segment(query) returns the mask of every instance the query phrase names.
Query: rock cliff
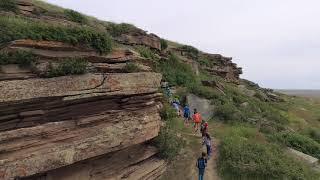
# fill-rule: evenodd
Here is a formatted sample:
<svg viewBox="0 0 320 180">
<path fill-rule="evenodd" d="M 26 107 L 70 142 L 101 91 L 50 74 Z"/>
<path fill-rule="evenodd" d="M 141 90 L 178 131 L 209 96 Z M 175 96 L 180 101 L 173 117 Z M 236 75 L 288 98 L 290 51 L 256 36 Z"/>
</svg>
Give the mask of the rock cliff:
<svg viewBox="0 0 320 180">
<path fill-rule="evenodd" d="M 0 179 L 11 180 L 17 178 L 32 180 L 44 180 L 59 179 L 63 180 L 84 179 L 157 179 L 166 168 L 166 161 L 157 157 L 157 150 L 147 142 L 156 137 L 160 131 L 161 121 L 159 111 L 162 106 L 161 102 L 162 94 L 158 92 L 163 75 L 153 71 L 151 60 L 137 52 L 136 46 L 143 46 L 153 51 L 162 59 L 166 59 L 168 52 L 162 49 L 160 38 L 155 35 L 125 24 L 115 28 L 113 24 L 93 19 L 85 23 L 76 12 L 64 10 L 49 10 L 41 3 L 37 1 L 19 0 L 6 0 L 6 3 L 15 3 L 14 5 L 0 4 L 0 17 L 5 26 L 0 33 L 0 110 Z M 178 47 L 168 49 L 172 51 L 181 51 L 181 57 L 196 69 L 200 68 L 234 82 L 238 82 L 241 71 L 229 58 L 218 55 L 200 53 L 200 57 L 205 57 L 216 65 L 208 67 L 202 64 L 195 58 L 185 54 Z M 109 35 L 114 44 L 112 49 L 108 49 L 108 42 Z M 107 48 L 108 52 L 100 51 Z"/>
</svg>

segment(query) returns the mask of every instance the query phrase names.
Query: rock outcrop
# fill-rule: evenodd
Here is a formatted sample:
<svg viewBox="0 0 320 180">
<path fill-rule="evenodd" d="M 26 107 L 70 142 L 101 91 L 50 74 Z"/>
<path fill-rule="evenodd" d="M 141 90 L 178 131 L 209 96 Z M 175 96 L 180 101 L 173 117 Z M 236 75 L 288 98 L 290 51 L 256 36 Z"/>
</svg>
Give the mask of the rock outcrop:
<svg viewBox="0 0 320 180">
<path fill-rule="evenodd" d="M 128 49 L 116 48 L 108 55 L 100 55 L 88 47 L 74 46 L 60 42 L 48 41 L 18 40 L 10 43 L 2 50 L 11 51 L 29 51 L 39 58 L 37 66 L 30 69 L 21 67 L 15 64 L 1 65 L 0 84 L 0 179 L 13 179 L 17 177 L 31 179 L 38 179 L 45 175 L 46 179 L 54 178 L 63 179 L 73 179 L 80 176 L 84 179 L 117 179 L 126 177 L 132 179 L 153 179 L 159 176 L 165 169 L 165 161 L 157 158 L 155 149 L 142 144 L 158 135 L 161 123 L 159 114 L 161 94 L 157 93 L 162 78 L 161 74 L 150 72 L 151 68 L 143 64 L 142 59 L 137 53 Z M 81 75 L 75 75 L 47 78 L 43 78 L 33 72 L 36 67 L 38 72 L 41 66 L 51 63 L 59 63 L 67 58 L 82 58 L 88 61 L 88 73 Z M 127 62 L 137 63 L 141 67 L 140 72 L 132 73 L 126 73 L 124 69 Z M 121 162 L 114 163 L 115 159 L 124 156 Z M 108 171 L 98 172 L 105 168 L 115 166 Z M 80 170 L 76 171 L 72 169 L 79 166 Z M 90 164 L 83 169 L 83 163 Z M 96 162 L 102 166 L 95 166 Z M 87 173 L 87 177 L 82 174 Z"/>
<path fill-rule="evenodd" d="M 215 108 L 214 105 L 211 104 L 210 100 L 208 100 L 204 98 L 199 97 L 193 94 L 189 94 L 187 97 L 187 103 L 189 106 L 191 111 L 193 112 L 194 109 L 198 109 L 196 110 L 201 114 L 202 118 L 202 119 L 207 120 L 211 119 L 213 115 L 214 109 Z"/>
<path fill-rule="evenodd" d="M 46 79 L 13 80 L 0 82 L 1 93 L 0 102 L 1 109 L 0 114 L 0 179 L 12 179 L 16 177 L 23 177 L 46 172 L 57 168 L 61 168 L 72 164 L 129 147 L 133 145 L 142 143 L 157 136 L 160 126 L 160 117 L 158 113 L 160 105 L 159 101 L 161 94 L 156 93 L 160 83 L 161 75 L 156 73 L 128 73 L 126 74 L 89 74 L 78 76 L 68 76 Z"/>
</svg>

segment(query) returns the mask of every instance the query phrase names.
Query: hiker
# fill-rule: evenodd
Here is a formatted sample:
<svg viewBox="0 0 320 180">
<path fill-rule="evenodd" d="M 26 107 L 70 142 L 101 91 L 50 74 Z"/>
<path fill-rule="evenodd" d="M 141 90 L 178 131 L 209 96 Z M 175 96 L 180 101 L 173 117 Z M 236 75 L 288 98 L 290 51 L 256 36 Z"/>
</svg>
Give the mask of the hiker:
<svg viewBox="0 0 320 180">
<path fill-rule="evenodd" d="M 212 152 L 211 142 L 211 138 L 209 134 L 207 133 L 206 132 L 203 138 L 203 142 L 202 145 L 206 145 L 207 152 L 208 158 L 208 160 L 211 156 Z"/>
<path fill-rule="evenodd" d="M 176 111 L 177 115 L 180 116 L 180 111 L 178 102 L 174 100 L 172 103 L 172 105 Z"/>
<path fill-rule="evenodd" d="M 200 115 L 197 111 L 197 109 L 194 109 L 193 122 L 194 120 L 194 132 L 195 134 L 198 130 L 200 121 Z"/>
<path fill-rule="evenodd" d="M 205 168 L 207 164 L 207 159 L 204 157 L 206 157 L 206 153 L 202 152 L 201 158 L 200 156 L 197 161 L 196 166 L 198 168 L 199 172 L 199 178 L 197 179 L 202 180 L 203 180 Z"/>
<path fill-rule="evenodd" d="M 185 105 L 184 109 L 183 110 L 184 113 L 183 114 L 184 118 L 184 122 L 185 124 L 189 124 L 190 114 L 190 110 L 188 105 Z"/>
<path fill-rule="evenodd" d="M 202 120 L 200 126 L 200 131 L 202 135 L 203 138 L 208 131 L 208 123 L 204 120 Z"/>
</svg>

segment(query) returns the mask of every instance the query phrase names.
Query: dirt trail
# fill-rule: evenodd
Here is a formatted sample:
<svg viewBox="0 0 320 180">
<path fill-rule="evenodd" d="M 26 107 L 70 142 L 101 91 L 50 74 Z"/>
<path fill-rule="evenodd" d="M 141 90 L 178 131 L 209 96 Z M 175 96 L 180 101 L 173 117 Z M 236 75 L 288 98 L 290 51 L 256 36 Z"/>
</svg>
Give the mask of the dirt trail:
<svg viewBox="0 0 320 180">
<path fill-rule="evenodd" d="M 170 164 L 167 172 L 163 175 L 162 180 L 172 180 L 181 179 L 190 180 L 194 180 L 198 179 L 198 170 L 196 166 L 196 162 L 197 158 L 201 155 L 201 152 L 206 152 L 205 146 L 201 146 L 202 140 L 200 134 L 196 136 L 190 133 L 183 133 L 184 138 L 187 139 L 188 143 L 183 151 L 172 164 Z M 214 138 L 213 143 L 213 152 L 212 156 L 209 160 L 205 172 L 204 180 L 221 180 L 218 176 L 217 169 L 217 162 L 216 164 L 217 156 L 216 150 L 217 142 Z"/>
</svg>

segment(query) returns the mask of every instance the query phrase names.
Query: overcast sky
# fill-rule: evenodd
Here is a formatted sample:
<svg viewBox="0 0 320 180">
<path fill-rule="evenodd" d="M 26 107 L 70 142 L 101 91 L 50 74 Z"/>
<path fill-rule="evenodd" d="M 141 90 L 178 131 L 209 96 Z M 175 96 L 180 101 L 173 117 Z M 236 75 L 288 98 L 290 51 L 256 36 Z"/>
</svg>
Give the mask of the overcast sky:
<svg viewBox="0 0 320 180">
<path fill-rule="evenodd" d="M 70 8 L 103 20 L 118 22 L 127 22 L 167 39 L 192 45 L 203 51 L 220 54 L 233 57 L 233 61 L 243 68 L 244 72 L 242 77 L 258 83 L 263 87 L 293 89 L 320 89 L 320 0 L 314 0 L 200 0 L 103 0 L 46 0 L 46 1 L 66 8 Z"/>
</svg>

